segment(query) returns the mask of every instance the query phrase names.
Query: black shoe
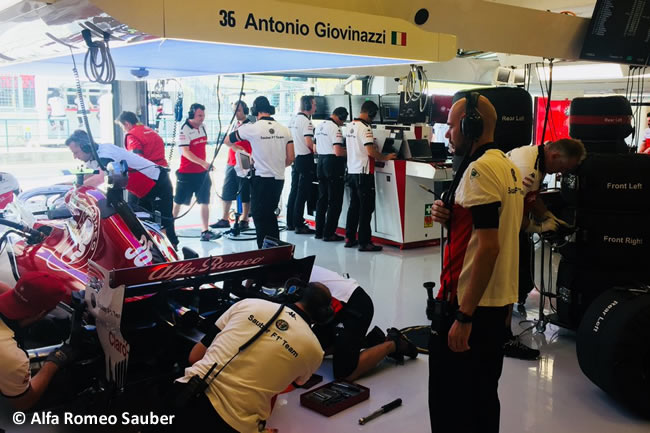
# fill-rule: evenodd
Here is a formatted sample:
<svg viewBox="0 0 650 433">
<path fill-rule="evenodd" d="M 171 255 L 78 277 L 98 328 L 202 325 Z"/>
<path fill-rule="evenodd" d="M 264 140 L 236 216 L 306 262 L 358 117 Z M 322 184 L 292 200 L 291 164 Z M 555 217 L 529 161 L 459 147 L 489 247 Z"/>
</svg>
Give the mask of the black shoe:
<svg viewBox="0 0 650 433">
<path fill-rule="evenodd" d="M 295 227 L 293 226 L 287 225 L 286 229 L 288 230 L 286 231 L 294 231 L 295 229 Z"/>
<path fill-rule="evenodd" d="M 306 226 L 302 226 L 300 227 L 296 227 L 295 229 L 295 233 L 298 234 L 314 234 L 315 232 L 316 231 Z"/>
<path fill-rule="evenodd" d="M 384 248 L 381 246 L 370 243 L 363 245 L 359 246 L 358 250 L 364 252 L 375 252 L 380 251 Z"/>
<path fill-rule="evenodd" d="M 524 360 L 537 360 L 540 356 L 540 351 L 536 349 L 531 348 L 525 345 L 520 341 L 518 337 L 513 337 L 507 341 L 504 345 L 504 353 L 506 357 L 514 358 Z"/>
<path fill-rule="evenodd" d="M 343 241 L 344 239 L 344 237 L 334 234 L 335 235 L 328 236 L 323 238 L 323 241 L 328 242 L 336 242 Z"/>
<path fill-rule="evenodd" d="M 346 241 L 344 245 L 345 248 L 350 248 L 354 247 L 358 245 L 358 241 L 356 240 L 346 240 Z"/>
<path fill-rule="evenodd" d="M 210 228 L 230 228 L 230 224 L 228 220 L 221 219 L 215 223 L 209 225 Z"/>
<path fill-rule="evenodd" d="M 393 341 L 396 347 L 396 351 L 388 355 L 388 357 L 393 358 L 398 364 L 402 365 L 404 362 L 404 357 L 405 355 L 412 359 L 416 358 L 418 354 L 417 347 L 411 342 L 396 328 L 389 328 L 387 331 L 386 341 Z"/>
<path fill-rule="evenodd" d="M 200 242 L 201 241 L 209 241 L 219 239 L 221 236 L 214 233 L 208 230 L 201 232 Z"/>
<path fill-rule="evenodd" d="M 250 228 L 249 223 L 248 221 L 241 221 L 240 220 L 239 225 L 240 230 L 245 230 Z"/>
<path fill-rule="evenodd" d="M 321 234 L 316 233 L 314 237 L 316 239 L 323 239 L 323 235 Z"/>
</svg>

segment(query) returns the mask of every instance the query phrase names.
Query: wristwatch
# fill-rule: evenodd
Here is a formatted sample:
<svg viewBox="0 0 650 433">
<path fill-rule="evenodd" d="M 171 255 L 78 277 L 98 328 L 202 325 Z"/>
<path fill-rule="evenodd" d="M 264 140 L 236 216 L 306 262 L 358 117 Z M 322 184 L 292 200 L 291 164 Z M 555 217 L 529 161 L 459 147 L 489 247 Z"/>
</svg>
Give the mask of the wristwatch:
<svg viewBox="0 0 650 433">
<path fill-rule="evenodd" d="M 459 323 L 463 323 L 463 324 L 472 322 L 473 318 L 472 316 L 466 314 L 459 310 L 457 310 L 456 313 L 455 318 Z"/>
</svg>

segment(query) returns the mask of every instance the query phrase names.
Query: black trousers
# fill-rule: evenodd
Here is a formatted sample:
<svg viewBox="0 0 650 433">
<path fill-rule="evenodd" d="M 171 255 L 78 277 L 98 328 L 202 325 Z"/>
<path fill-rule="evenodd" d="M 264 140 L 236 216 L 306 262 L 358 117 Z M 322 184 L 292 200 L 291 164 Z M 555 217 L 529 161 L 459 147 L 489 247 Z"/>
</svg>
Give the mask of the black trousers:
<svg viewBox="0 0 650 433">
<path fill-rule="evenodd" d="M 265 236 L 271 236 L 275 238 L 279 238 L 279 232 L 276 211 L 282 192 L 284 181 L 269 177 L 252 176 L 251 180 L 251 212 L 254 219 L 258 248 L 262 247 L 263 241 Z"/>
<path fill-rule="evenodd" d="M 345 158 L 334 155 L 319 155 L 317 168 L 317 172 L 319 184 L 319 196 L 316 211 L 316 235 L 327 237 L 334 235 L 338 224 L 338 220 L 341 212 L 344 193 L 345 179 Z"/>
<path fill-rule="evenodd" d="M 524 232 L 520 232 L 519 237 L 519 275 L 518 298 L 519 302 L 523 304 L 526 300 L 528 295 L 534 288 L 534 284 L 531 273 L 531 250 L 530 235 Z"/>
<path fill-rule="evenodd" d="M 174 415 L 172 426 L 153 426 L 142 430 L 147 433 L 171 433 L 202 432 L 237 433 L 237 431 L 225 422 L 212 405 L 208 397 L 204 394 L 187 407 L 181 408 L 176 408 L 172 403 L 173 399 L 184 390 L 187 384 L 175 382 L 172 386 L 166 400 L 168 400 L 166 407 L 160 414 L 165 414 Z"/>
<path fill-rule="evenodd" d="M 478 307 L 473 316 L 472 330 L 469 341 L 470 350 L 466 352 L 452 352 L 448 346 L 448 331 L 452 326 L 453 317 L 443 324 L 440 334 L 431 334 L 429 344 L 429 406 L 431 429 L 433 433 L 495 433 L 499 432 L 500 404 L 498 396 L 498 382 L 501 375 L 503 364 L 504 324 L 507 313 L 507 306 L 502 307 Z"/>
<path fill-rule="evenodd" d="M 357 287 L 348 301 L 329 323 L 324 325 L 314 325 L 312 329 L 319 341 L 323 350 L 333 348 L 333 371 L 335 379 L 342 379 L 348 376 L 357 368 L 361 350 L 364 345 L 365 338 L 374 315 L 374 306 L 370 297 L 361 287 Z"/>
<path fill-rule="evenodd" d="M 358 230 L 358 240 L 361 245 L 365 245 L 371 243 L 371 218 L 375 208 L 375 191 L 374 174 L 347 174 L 347 183 L 350 189 L 350 202 L 347 215 L 346 224 L 346 238 L 351 241 L 356 239 Z"/>
<path fill-rule="evenodd" d="M 311 190 L 314 174 L 314 157 L 312 153 L 307 155 L 297 155 L 292 167 L 292 177 L 290 193 L 288 198 L 287 211 L 287 225 L 291 227 L 299 227 L 304 225 L 304 215 L 305 205 L 309 198 Z"/>
<path fill-rule="evenodd" d="M 172 214 L 173 202 L 173 188 L 169 176 L 168 170 L 161 169 L 159 177 L 154 186 L 147 195 L 137 200 L 137 204 L 152 213 L 157 210 L 160 211 L 162 220 L 161 223 L 162 228 L 166 230 L 166 235 L 170 242 L 175 246 L 180 242 L 175 232 L 175 222 Z"/>
</svg>

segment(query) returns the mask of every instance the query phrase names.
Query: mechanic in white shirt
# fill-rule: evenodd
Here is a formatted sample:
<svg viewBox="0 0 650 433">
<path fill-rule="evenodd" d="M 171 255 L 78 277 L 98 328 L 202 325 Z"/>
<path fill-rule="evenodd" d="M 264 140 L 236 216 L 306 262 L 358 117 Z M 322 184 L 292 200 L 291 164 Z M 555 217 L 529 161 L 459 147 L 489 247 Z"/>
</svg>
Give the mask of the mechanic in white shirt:
<svg viewBox="0 0 650 433">
<path fill-rule="evenodd" d="M 348 110 L 344 107 L 337 107 L 329 118 L 317 127 L 315 136 L 318 159 L 317 171 L 319 184 L 319 195 L 316 212 L 316 239 L 322 239 L 327 242 L 340 241 L 345 239 L 335 233 L 342 207 L 344 193 L 346 156 L 345 144 L 341 129 L 348 116 Z"/>
<path fill-rule="evenodd" d="M 305 206 L 310 196 L 315 169 L 314 158 L 314 127 L 311 121 L 311 117 L 316 110 L 316 99 L 311 95 L 305 95 L 300 98 L 300 110 L 291 120 L 289 128 L 292 134 L 295 159 L 292 168 L 292 174 L 291 187 L 287 205 L 287 230 L 295 230 L 295 234 L 314 234 L 313 230 L 306 226 L 303 218 Z"/>
<path fill-rule="evenodd" d="M 265 236 L 280 238 L 276 212 L 284 184 L 284 176 L 285 168 L 291 164 L 294 158 L 292 137 L 289 130 L 271 117 L 275 112 L 275 108 L 265 96 L 256 97 L 250 112 L 258 119 L 255 123 L 247 123 L 242 125 L 225 139 L 225 144 L 238 150 L 246 151 L 236 143 L 247 140 L 251 145 L 253 164 L 251 171 L 251 210 L 255 223 L 258 248 L 262 247 Z"/>
<path fill-rule="evenodd" d="M 348 125 L 346 136 L 347 164 L 348 172 L 346 181 L 350 189 L 350 202 L 347 215 L 346 226 L 346 240 L 345 247 L 349 248 L 359 245 L 359 251 L 380 251 L 382 247 L 371 243 L 371 218 L 375 208 L 375 194 L 374 161 L 385 161 L 395 159 L 396 153 L 385 155 L 380 152 L 375 144 L 371 126 L 371 122 L 378 112 L 379 108 L 373 101 L 367 100 L 362 105 L 359 117 Z"/>
<path fill-rule="evenodd" d="M 332 320 L 325 324 L 316 324 L 312 328 L 326 354 L 333 354 L 333 373 L 335 378 L 353 381 L 374 368 L 386 357 L 391 357 L 399 364 L 403 364 L 405 354 L 412 359 L 417 357 L 417 347 L 406 339 L 397 328 L 389 328 L 387 337 L 377 326 L 368 335 L 368 329 L 373 319 L 374 306 L 370 297 L 356 280 L 342 276 L 335 272 L 319 266 L 313 265 L 309 283 L 321 283 L 328 288 L 332 297 L 332 303 L 335 314 Z"/>
</svg>

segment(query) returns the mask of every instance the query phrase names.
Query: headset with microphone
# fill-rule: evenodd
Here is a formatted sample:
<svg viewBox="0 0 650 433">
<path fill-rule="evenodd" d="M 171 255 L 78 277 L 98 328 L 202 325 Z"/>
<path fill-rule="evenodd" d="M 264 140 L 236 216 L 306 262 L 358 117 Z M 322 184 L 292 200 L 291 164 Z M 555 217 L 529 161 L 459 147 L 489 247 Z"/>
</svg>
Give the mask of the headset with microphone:
<svg viewBox="0 0 650 433">
<path fill-rule="evenodd" d="M 201 104 L 197 103 L 193 103 L 190 107 L 188 113 L 188 119 L 194 119 L 196 112 L 198 109 L 205 111 L 205 106 Z"/>
<path fill-rule="evenodd" d="M 313 283 L 307 283 L 298 278 L 291 278 L 286 281 L 284 286 L 287 294 L 298 301 L 301 301 L 307 307 L 307 313 L 314 322 L 321 325 L 330 322 L 334 317 L 335 313 L 332 307 L 331 303 L 317 308 L 311 311 L 309 307 L 317 304 L 318 302 L 317 296 L 322 289 Z"/>
<path fill-rule="evenodd" d="M 253 116 L 258 116 L 259 112 L 266 113 L 271 115 L 275 115 L 275 107 L 271 105 L 267 98 L 263 96 L 258 96 L 254 101 L 250 111 Z"/>
<path fill-rule="evenodd" d="M 78 144 L 81 151 L 88 154 L 92 154 L 93 150 L 91 146 L 90 140 L 86 132 L 82 130 L 77 130 L 71 135 L 70 139 Z M 95 144 L 95 150 L 98 148 Z"/>
<path fill-rule="evenodd" d="M 483 132 L 483 121 L 480 113 L 477 108 L 478 102 L 480 96 L 478 92 L 472 92 L 466 95 L 466 104 L 465 117 L 461 119 L 460 126 L 461 132 L 464 136 L 473 141 L 479 140 Z"/>
</svg>

